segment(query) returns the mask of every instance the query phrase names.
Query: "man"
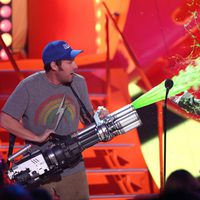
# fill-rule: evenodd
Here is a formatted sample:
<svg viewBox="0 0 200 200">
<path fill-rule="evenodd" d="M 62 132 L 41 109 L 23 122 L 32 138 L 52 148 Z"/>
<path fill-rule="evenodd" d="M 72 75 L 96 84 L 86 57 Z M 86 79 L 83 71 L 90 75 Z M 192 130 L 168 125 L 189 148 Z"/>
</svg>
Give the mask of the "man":
<svg viewBox="0 0 200 200">
<path fill-rule="evenodd" d="M 42 55 L 45 71 L 37 72 L 23 80 L 19 84 L 11 95 L 2 109 L 0 120 L 1 126 L 13 134 L 26 140 L 34 144 L 33 149 L 36 148 L 44 149 L 49 148 L 49 144 L 48 139 L 51 133 L 55 133 L 61 135 L 73 134 L 77 130 L 79 121 L 81 118 L 85 121 L 91 121 L 86 113 L 86 110 L 93 116 L 93 109 L 90 100 L 89 100 L 87 87 L 85 79 L 81 76 L 75 73 L 78 68 L 74 60 L 76 56 L 82 52 L 82 50 L 74 50 L 64 41 L 51 41 L 44 49 Z M 80 200 L 78 199 L 84 200 L 89 199 L 88 185 L 86 177 L 84 164 L 82 160 L 72 168 L 66 170 L 61 174 L 62 178 L 58 180 L 53 179 L 48 183 L 43 185 L 52 195 L 55 193 L 59 196 L 61 200 Z M 100 118 L 105 117 L 107 111 L 103 108 Z M 86 109 L 81 109 L 80 98 L 82 103 Z M 61 112 L 63 112 L 60 120 L 57 120 Z M 19 123 L 21 119 L 23 123 Z"/>
</svg>

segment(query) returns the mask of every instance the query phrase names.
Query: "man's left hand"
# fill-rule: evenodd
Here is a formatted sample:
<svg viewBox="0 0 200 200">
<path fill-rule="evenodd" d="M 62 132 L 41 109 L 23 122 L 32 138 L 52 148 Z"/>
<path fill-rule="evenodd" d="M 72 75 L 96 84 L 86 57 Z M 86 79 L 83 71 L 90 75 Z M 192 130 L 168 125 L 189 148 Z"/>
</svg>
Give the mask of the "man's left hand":
<svg viewBox="0 0 200 200">
<path fill-rule="evenodd" d="M 108 110 L 104 107 L 102 106 L 98 106 L 97 111 L 98 109 L 99 114 L 99 118 L 102 119 L 103 119 L 109 114 Z"/>
</svg>

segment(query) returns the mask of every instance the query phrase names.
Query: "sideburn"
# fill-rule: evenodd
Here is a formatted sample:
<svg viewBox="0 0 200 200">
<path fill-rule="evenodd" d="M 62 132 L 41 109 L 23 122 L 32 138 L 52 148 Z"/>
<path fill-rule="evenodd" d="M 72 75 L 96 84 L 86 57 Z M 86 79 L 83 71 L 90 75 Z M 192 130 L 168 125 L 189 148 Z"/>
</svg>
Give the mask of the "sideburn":
<svg viewBox="0 0 200 200">
<path fill-rule="evenodd" d="M 58 70 L 60 71 L 64 71 L 62 67 L 60 66 L 62 65 L 58 65 Z"/>
<path fill-rule="evenodd" d="M 55 62 L 58 67 L 59 71 L 64 71 L 62 67 L 61 66 L 62 63 L 61 62 L 63 61 L 59 60 Z"/>
</svg>

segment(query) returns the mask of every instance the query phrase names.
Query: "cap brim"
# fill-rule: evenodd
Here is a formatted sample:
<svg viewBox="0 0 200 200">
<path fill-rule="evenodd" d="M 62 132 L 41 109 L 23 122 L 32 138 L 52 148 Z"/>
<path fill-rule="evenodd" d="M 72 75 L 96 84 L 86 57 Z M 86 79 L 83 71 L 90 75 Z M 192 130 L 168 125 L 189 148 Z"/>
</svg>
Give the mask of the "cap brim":
<svg viewBox="0 0 200 200">
<path fill-rule="evenodd" d="M 70 53 L 70 57 L 73 59 L 74 58 L 78 55 L 84 51 L 82 50 L 72 50 Z"/>
</svg>

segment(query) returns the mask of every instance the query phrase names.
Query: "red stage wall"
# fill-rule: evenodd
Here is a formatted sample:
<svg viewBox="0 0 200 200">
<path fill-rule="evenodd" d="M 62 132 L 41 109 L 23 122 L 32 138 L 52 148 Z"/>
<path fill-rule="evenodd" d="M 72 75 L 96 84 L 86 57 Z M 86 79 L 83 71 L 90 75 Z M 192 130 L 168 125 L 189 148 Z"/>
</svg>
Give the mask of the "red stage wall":
<svg viewBox="0 0 200 200">
<path fill-rule="evenodd" d="M 84 1 L 76 0 L 70 1 L 56 0 L 56 4 L 54 0 L 29 0 L 28 5 L 28 54 L 30 58 L 40 58 L 42 50 L 45 44 L 52 40 L 61 39 L 68 41 L 73 48 L 77 48 L 84 49 L 86 54 L 91 54 L 96 52 L 96 45 L 95 41 L 96 37 L 95 24 L 95 9 L 94 4 L 89 1 Z"/>
</svg>

